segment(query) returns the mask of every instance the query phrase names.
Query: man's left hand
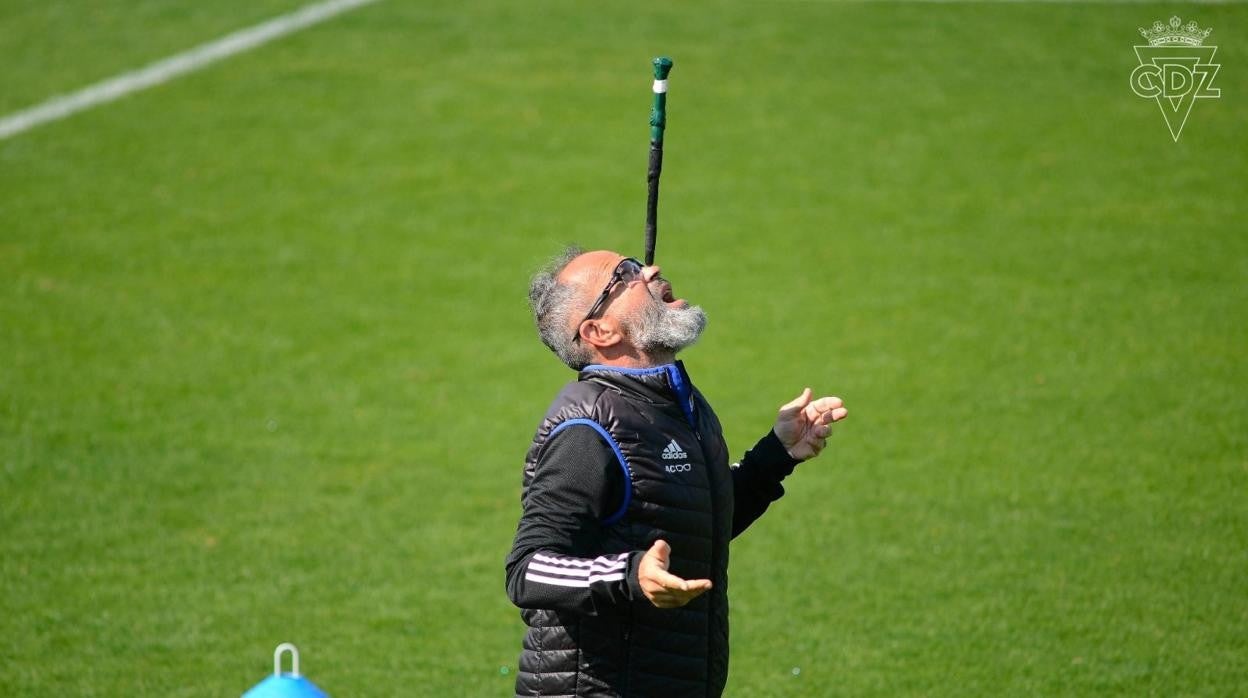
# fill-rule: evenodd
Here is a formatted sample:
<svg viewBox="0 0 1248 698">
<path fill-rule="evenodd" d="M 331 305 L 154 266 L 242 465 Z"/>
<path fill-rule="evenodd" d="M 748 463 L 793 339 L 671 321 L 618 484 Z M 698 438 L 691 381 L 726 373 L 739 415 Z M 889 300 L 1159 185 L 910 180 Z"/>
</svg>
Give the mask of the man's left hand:
<svg viewBox="0 0 1248 698">
<path fill-rule="evenodd" d="M 781 407 L 773 430 L 792 458 L 799 460 L 806 460 L 817 456 L 825 447 L 832 430 L 832 423 L 844 419 L 847 415 L 847 410 L 839 397 L 823 397 L 812 401 L 812 389 L 806 388 L 797 398 Z"/>
</svg>

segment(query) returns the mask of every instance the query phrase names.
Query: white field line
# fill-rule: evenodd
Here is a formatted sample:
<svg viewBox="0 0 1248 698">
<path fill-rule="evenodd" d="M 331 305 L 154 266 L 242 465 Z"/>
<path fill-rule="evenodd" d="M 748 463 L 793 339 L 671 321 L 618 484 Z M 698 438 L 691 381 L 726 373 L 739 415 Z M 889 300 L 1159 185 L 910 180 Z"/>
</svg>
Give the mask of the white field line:
<svg viewBox="0 0 1248 698">
<path fill-rule="evenodd" d="M 122 97 L 131 93 L 152 87 L 329 19 L 339 14 L 378 0 L 325 0 L 231 34 L 140 68 L 94 84 L 70 94 L 54 97 L 40 104 L 4 117 L 0 121 L 0 141 L 38 126 Z"/>
</svg>

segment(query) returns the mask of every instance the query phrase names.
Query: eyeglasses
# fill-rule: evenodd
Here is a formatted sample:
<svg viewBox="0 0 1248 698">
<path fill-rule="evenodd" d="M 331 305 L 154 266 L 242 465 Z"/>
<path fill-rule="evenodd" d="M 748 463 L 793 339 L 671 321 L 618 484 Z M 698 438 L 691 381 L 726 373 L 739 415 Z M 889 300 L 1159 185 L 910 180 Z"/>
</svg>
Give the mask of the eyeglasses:
<svg viewBox="0 0 1248 698">
<path fill-rule="evenodd" d="M 575 333 L 572 339 L 573 342 L 579 342 L 579 328 L 586 321 L 594 318 L 597 313 L 602 310 L 616 284 L 621 282 L 628 283 L 641 278 L 644 267 L 640 261 L 634 258 L 629 257 L 621 260 L 614 269 L 609 281 L 586 315 L 577 324 Z"/>
</svg>

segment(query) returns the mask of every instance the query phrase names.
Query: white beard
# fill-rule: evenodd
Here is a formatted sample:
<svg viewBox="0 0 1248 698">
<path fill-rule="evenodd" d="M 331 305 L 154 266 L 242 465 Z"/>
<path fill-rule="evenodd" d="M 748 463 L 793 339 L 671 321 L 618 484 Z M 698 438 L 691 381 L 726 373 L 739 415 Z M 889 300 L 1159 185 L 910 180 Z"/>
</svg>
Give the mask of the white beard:
<svg viewBox="0 0 1248 698">
<path fill-rule="evenodd" d="M 700 306 L 688 305 L 682 308 L 677 308 L 655 300 L 639 313 L 630 319 L 629 332 L 635 346 L 646 354 L 665 353 L 674 354 L 696 343 L 707 323 L 707 316 Z"/>
</svg>

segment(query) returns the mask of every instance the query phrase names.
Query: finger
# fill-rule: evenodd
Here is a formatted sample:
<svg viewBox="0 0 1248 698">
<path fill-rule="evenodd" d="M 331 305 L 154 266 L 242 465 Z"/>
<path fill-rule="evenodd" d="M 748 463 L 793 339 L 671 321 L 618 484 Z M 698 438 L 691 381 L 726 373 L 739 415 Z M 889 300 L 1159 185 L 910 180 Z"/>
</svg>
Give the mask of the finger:
<svg viewBox="0 0 1248 698">
<path fill-rule="evenodd" d="M 686 591 L 691 592 L 695 596 L 710 590 L 713 586 L 711 580 L 707 579 L 697 579 L 695 580 L 686 580 Z"/>
<path fill-rule="evenodd" d="M 809 416 L 812 422 L 818 419 L 825 419 L 827 414 L 839 408 L 843 408 L 843 402 L 840 398 L 834 397 L 825 397 L 811 402 L 806 409 Z"/>
<path fill-rule="evenodd" d="M 841 407 L 829 411 L 827 414 L 829 415 L 828 421 L 839 421 L 847 417 L 848 411 L 845 407 Z"/>
<path fill-rule="evenodd" d="M 843 400 L 835 396 L 826 396 L 810 402 L 819 412 L 824 412 L 844 406 Z"/>
<path fill-rule="evenodd" d="M 779 412 L 781 416 L 792 416 L 798 413 L 809 404 L 813 391 L 807 386 L 797 398 L 781 406 Z"/>
<path fill-rule="evenodd" d="M 813 424 L 818 423 L 821 418 L 821 413 L 814 403 L 809 403 L 802 411 L 802 415 L 806 421 Z"/>
<path fill-rule="evenodd" d="M 650 577 L 650 581 L 655 583 L 669 591 L 678 592 L 682 592 L 689 588 L 689 583 L 669 572 L 663 571 L 663 569 L 657 569 Z"/>
<path fill-rule="evenodd" d="M 680 582 L 682 587 L 667 587 L 658 593 L 665 595 L 687 600 L 695 597 L 709 590 L 712 586 L 711 581 L 706 579 L 690 580 L 685 580 L 677 578 Z"/>
<path fill-rule="evenodd" d="M 655 541 L 647 554 L 652 556 L 662 569 L 667 569 L 669 565 L 670 555 L 671 550 L 670 545 L 665 541 L 661 539 Z"/>
<path fill-rule="evenodd" d="M 664 590 L 655 594 L 653 601 L 656 606 L 663 608 L 673 608 L 683 606 L 709 590 L 712 586 L 710 580 L 701 579 L 688 581 L 689 589 L 685 590 Z"/>
</svg>

